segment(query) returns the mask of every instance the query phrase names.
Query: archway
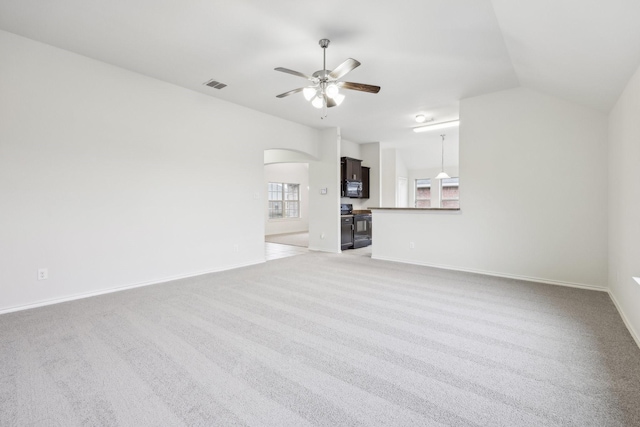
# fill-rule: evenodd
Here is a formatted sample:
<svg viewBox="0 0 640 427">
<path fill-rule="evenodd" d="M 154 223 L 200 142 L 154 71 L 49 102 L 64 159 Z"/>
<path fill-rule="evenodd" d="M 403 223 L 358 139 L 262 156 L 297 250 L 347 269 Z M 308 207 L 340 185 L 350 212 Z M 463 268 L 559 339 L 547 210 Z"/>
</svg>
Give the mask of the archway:
<svg viewBox="0 0 640 427">
<path fill-rule="evenodd" d="M 265 255 L 267 260 L 300 254 L 306 252 L 309 245 L 309 162 L 317 160 L 312 156 L 303 152 L 287 149 L 269 149 L 264 151 L 265 181 Z"/>
</svg>

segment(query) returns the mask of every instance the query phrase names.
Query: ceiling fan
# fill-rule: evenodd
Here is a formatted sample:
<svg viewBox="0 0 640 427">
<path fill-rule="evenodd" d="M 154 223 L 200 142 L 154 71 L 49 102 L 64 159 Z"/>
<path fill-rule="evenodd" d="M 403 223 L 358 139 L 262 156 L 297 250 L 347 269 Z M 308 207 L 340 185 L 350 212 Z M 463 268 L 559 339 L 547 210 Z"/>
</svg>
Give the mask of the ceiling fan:
<svg viewBox="0 0 640 427">
<path fill-rule="evenodd" d="M 310 76 L 300 72 L 281 67 L 275 68 L 275 70 L 305 78 L 311 82 L 310 86 L 299 88 L 277 95 L 277 98 L 283 98 L 302 91 L 304 96 L 315 108 L 333 107 L 341 104 L 344 99 L 344 95 L 340 93 L 340 89 L 346 89 L 372 93 L 377 93 L 381 90 L 379 86 L 357 83 L 340 81 L 338 80 L 360 65 L 362 64 L 355 59 L 349 58 L 339 65 L 333 70 L 327 70 L 326 65 L 326 49 L 331 41 L 327 39 L 320 39 L 319 44 L 323 51 L 323 69 L 315 72 Z"/>
</svg>

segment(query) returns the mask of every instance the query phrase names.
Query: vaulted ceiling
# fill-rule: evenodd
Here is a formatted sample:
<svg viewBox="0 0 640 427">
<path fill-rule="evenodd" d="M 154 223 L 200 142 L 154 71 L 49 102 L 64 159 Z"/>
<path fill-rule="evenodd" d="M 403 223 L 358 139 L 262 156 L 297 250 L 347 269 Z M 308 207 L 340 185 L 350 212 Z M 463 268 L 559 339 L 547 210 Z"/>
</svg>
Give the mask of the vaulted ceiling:
<svg viewBox="0 0 640 427">
<path fill-rule="evenodd" d="M 416 114 L 423 113 L 439 121 L 457 118 L 460 99 L 523 85 L 606 112 L 611 108 L 640 61 L 640 0 L 423 0 L 383 1 L 361 0 L 312 2 L 283 0 L 0 0 L 0 29 L 17 34 L 202 93 L 316 128 L 340 126 L 344 137 L 355 142 L 380 142 L 408 143 L 429 137 L 411 132 Z M 279 100 L 275 95 L 307 84 L 303 78 L 274 71 L 274 67 L 284 67 L 310 74 L 322 68 L 322 51 L 317 42 L 323 37 L 332 40 L 327 52 L 327 68 L 331 69 L 350 56 L 363 64 L 346 76 L 345 80 L 382 86 L 379 95 L 344 90 L 346 98 L 342 105 L 331 109 L 325 120 L 299 93 Z M 202 84 L 212 78 L 228 85 L 223 89 L 213 89 Z"/>
</svg>

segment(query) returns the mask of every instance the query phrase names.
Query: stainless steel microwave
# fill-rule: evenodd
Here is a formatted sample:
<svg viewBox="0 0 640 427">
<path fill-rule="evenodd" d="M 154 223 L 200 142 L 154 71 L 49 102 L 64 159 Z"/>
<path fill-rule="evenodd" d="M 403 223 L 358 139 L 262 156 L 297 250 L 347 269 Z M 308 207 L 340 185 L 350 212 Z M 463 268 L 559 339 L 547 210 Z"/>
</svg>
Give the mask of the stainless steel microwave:
<svg viewBox="0 0 640 427">
<path fill-rule="evenodd" d="M 344 197 L 357 198 L 362 198 L 362 182 L 360 181 L 346 180 L 344 184 Z"/>
</svg>

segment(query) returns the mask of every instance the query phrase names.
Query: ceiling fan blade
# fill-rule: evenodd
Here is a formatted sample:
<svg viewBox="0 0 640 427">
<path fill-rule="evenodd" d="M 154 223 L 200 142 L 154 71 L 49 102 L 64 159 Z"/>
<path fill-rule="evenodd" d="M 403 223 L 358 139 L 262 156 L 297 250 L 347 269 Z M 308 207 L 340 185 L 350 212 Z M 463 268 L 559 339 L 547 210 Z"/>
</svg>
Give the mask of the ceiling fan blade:
<svg viewBox="0 0 640 427">
<path fill-rule="evenodd" d="M 281 67 L 278 67 L 274 69 L 274 70 L 290 74 L 301 77 L 307 79 L 311 81 L 315 81 L 317 79 L 313 77 L 297 71 Z"/>
<path fill-rule="evenodd" d="M 299 88 L 292 90 L 278 95 L 275 97 L 279 98 L 283 98 L 296 93 L 300 92 L 304 90 L 304 88 Z"/>
<path fill-rule="evenodd" d="M 348 82 L 336 82 L 337 86 L 341 87 L 341 88 L 372 93 L 378 93 L 382 89 L 378 86 L 371 85 L 358 83 Z"/>
<path fill-rule="evenodd" d="M 331 98 L 330 98 L 326 95 L 324 95 L 325 102 L 327 107 L 330 108 L 335 106 L 338 104 Z"/>
<path fill-rule="evenodd" d="M 351 58 L 349 58 L 336 67 L 329 75 L 330 79 L 336 80 L 342 77 L 357 67 L 362 64 L 360 62 Z"/>
</svg>

